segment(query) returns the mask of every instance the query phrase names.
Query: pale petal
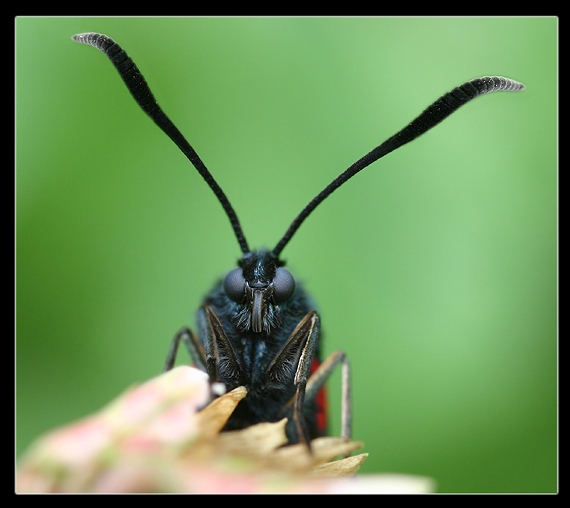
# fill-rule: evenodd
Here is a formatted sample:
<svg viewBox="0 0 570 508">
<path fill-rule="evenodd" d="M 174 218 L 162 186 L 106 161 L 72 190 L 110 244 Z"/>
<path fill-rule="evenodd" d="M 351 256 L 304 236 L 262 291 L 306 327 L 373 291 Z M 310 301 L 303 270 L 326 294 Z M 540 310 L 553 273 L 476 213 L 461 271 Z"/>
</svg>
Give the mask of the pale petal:
<svg viewBox="0 0 570 508">
<path fill-rule="evenodd" d="M 422 494 L 435 492 L 436 486 L 435 482 L 432 478 L 420 476 L 397 474 L 373 474 L 369 475 L 363 475 L 344 480 L 331 481 L 330 486 L 330 493 L 339 494 Z"/>
</svg>

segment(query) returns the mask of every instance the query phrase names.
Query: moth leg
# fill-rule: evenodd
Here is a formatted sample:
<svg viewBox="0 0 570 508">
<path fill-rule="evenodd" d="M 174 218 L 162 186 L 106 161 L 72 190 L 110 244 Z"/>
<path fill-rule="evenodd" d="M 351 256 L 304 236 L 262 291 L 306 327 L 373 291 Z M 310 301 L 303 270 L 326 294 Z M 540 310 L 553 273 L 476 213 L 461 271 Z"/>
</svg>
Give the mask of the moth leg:
<svg viewBox="0 0 570 508">
<path fill-rule="evenodd" d="M 352 432 L 352 405 L 351 394 L 350 371 L 350 364 L 347 356 L 343 351 L 339 350 L 329 355 L 312 374 L 307 383 L 305 397 L 310 400 L 316 397 L 318 392 L 326 382 L 339 363 L 342 363 L 341 380 L 342 391 L 341 398 L 341 436 L 350 440 Z"/>
<path fill-rule="evenodd" d="M 297 435 L 300 441 L 306 444 L 310 451 L 311 446 L 308 432 L 303 412 L 304 403 L 305 399 L 306 383 L 301 383 L 297 385 L 295 396 L 293 399 L 293 419 Z"/>
<path fill-rule="evenodd" d="M 181 340 L 185 345 L 195 366 L 208 374 L 211 387 L 211 400 L 222 394 L 227 389 L 232 389 L 243 384 L 243 373 L 233 349 L 227 337 L 219 318 L 211 307 L 205 306 L 198 311 L 199 337 L 206 337 L 203 344 L 189 328 L 183 328 L 177 333 L 172 342 L 165 362 L 164 371 L 173 369 Z"/>
<path fill-rule="evenodd" d="M 310 449 L 310 441 L 303 413 L 306 386 L 310 375 L 311 365 L 318 341 L 320 330 L 320 318 L 316 312 L 311 311 L 298 323 L 282 348 L 272 361 L 267 370 L 268 380 L 275 380 L 287 378 L 293 370 L 295 373 L 293 381 L 296 388 L 295 394 L 290 402 L 293 409 L 293 420 L 299 441 L 304 442 Z"/>
<path fill-rule="evenodd" d="M 178 351 L 179 345 L 181 340 L 183 341 L 196 367 L 205 372 L 207 371 L 205 357 L 204 348 L 194 333 L 188 328 L 182 328 L 175 336 L 170 346 L 164 367 L 163 372 L 171 370 L 174 366 Z"/>
<path fill-rule="evenodd" d="M 200 329 L 200 334 L 204 339 L 203 360 L 205 369 L 208 374 L 212 383 L 223 382 L 228 390 L 243 385 L 245 381 L 243 371 L 233 348 L 227 336 L 220 320 L 212 307 L 205 305 L 198 311 L 198 322 Z"/>
</svg>

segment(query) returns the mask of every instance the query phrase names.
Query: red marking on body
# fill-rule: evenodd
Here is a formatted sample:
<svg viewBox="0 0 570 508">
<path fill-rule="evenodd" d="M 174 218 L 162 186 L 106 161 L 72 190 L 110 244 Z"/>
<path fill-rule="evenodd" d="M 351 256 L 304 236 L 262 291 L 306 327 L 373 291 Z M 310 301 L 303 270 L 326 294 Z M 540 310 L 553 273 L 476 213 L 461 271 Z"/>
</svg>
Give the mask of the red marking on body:
<svg viewBox="0 0 570 508">
<path fill-rule="evenodd" d="M 327 420 L 328 412 L 326 391 L 326 387 L 323 385 L 319 390 L 315 398 L 316 416 L 316 424 L 319 435 L 327 435 Z M 317 370 L 321 363 L 318 359 L 313 359 L 311 366 L 311 375 Z"/>
</svg>

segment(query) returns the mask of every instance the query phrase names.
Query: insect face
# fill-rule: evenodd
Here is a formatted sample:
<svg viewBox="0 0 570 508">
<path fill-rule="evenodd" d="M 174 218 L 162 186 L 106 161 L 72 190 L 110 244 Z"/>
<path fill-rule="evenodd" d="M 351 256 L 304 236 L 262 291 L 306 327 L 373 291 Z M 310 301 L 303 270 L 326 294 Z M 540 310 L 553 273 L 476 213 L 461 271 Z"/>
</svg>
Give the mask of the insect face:
<svg viewBox="0 0 570 508">
<path fill-rule="evenodd" d="M 291 297 L 295 290 L 295 280 L 288 270 L 278 265 L 278 261 L 267 249 L 246 254 L 240 263 L 240 267 L 229 272 L 224 279 L 223 288 L 227 297 L 237 304 L 237 308 L 235 312 L 235 325 L 238 330 L 269 334 L 274 328 L 280 324 L 283 311 L 283 306 Z"/>
</svg>

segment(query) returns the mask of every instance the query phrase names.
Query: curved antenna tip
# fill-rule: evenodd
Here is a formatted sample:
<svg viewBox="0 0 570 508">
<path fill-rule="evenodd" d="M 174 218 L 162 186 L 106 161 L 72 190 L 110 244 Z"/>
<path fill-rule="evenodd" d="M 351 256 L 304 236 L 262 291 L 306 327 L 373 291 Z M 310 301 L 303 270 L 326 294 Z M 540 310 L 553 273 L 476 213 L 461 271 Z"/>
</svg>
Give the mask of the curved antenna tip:
<svg viewBox="0 0 570 508">
<path fill-rule="evenodd" d="M 483 81 L 487 81 L 491 83 L 492 91 L 522 91 L 526 89 L 526 86 L 522 83 L 509 78 L 498 76 L 486 76 L 488 77 L 478 78 Z"/>
<path fill-rule="evenodd" d="M 98 33 L 90 32 L 83 32 L 85 33 L 80 33 L 72 35 L 71 38 L 73 41 L 81 43 L 86 43 L 85 39 L 90 35 L 103 35 Z"/>
</svg>

